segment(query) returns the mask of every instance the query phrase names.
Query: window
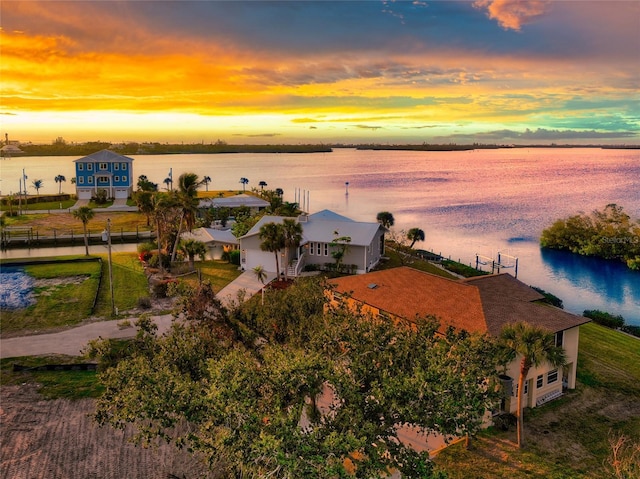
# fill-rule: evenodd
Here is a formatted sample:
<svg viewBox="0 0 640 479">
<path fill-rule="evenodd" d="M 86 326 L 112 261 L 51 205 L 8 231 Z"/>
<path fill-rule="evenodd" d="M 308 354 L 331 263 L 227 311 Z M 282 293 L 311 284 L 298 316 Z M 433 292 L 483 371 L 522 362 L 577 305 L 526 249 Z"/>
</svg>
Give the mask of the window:
<svg viewBox="0 0 640 479">
<path fill-rule="evenodd" d="M 93 176 L 89 176 L 88 179 L 88 184 L 93 184 L 94 181 L 92 180 L 94 180 Z"/>
<path fill-rule="evenodd" d="M 84 169 L 84 164 L 82 163 L 78 163 L 78 171 L 83 171 Z"/>
<path fill-rule="evenodd" d="M 114 163 L 114 170 L 117 170 L 115 171 L 119 170 L 119 168 L 120 164 L 118 163 Z"/>
<path fill-rule="evenodd" d="M 105 184 L 105 183 L 109 183 L 109 177 L 105 176 L 102 176 L 98 177 L 98 183 Z"/>
<path fill-rule="evenodd" d="M 524 384 L 523 391 L 523 395 L 525 395 L 525 397 L 528 393 L 528 381 L 525 381 Z"/>
<path fill-rule="evenodd" d="M 562 347 L 563 345 L 563 335 L 564 331 L 560 331 L 555 334 L 555 345 L 558 347 Z"/>
<path fill-rule="evenodd" d="M 107 167 L 107 163 L 103 162 L 99 164 L 99 169 L 101 170 L 105 170 L 109 169 Z"/>
<path fill-rule="evenodd" d="M 329 247 L 328 243 L 325 243 L 324 246 L 324 256 L 328 256 L 328 251 Z"/>
<path fill-rule="evenodd" d="M 541 388 L 543 385 L 543 375 L 538 375 L 537 378 L 536 384 L 536 388 Z"/>
<path fill-rule="evenodd" d="M 554 369 L 556 370 L 549 371 L 547 375 L 547 384 L 551 384 L 558 381 L 558 369 Z"/>
<path fill-rule="evenodd" d="M 309 254 L 311 255 L 315 255 L 314 248 L 314 244 L 315 243 L 311 242 L 309 244 Z"/>
<path fill-rule="evenodd" d="M 118 182 L 120 181 L 120 177 L 119 176 L 115 176 L 114 178 L 114 182 Z"/>
<path fill-rule="evenodd" d="M 316 243 L 317 247 L 317 255 L 320 256 L 321 254 L 321 243 L 317 242 L 319 243 Z"/>
<path fill-rule="evenodd" d="M 121 168 L 123 171 L 127 169 L 127 163 L 122 163 L 121 166 L 122 164 L 122 168 Z"/>
<path fill-rule="evenodd" d="M 88 171 L 92 171 L 93 169 L 93 165 L 92 163 L 88 163 L 87 165 L 87 169 Z"/>
</svg>

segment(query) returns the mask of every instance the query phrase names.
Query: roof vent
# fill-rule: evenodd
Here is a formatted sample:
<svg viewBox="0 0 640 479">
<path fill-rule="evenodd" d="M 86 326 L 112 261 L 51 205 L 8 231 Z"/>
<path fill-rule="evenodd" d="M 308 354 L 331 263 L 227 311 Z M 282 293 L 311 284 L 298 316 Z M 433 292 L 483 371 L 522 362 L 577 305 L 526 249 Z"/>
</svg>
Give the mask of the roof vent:
<svg viewBox="0 0 640 479">
<path fill-rule="evenodd" d="M 371 283 L 366 286 L 370 289 L 375 289 L 379 286 L 375 283 Z"/>
</svg>

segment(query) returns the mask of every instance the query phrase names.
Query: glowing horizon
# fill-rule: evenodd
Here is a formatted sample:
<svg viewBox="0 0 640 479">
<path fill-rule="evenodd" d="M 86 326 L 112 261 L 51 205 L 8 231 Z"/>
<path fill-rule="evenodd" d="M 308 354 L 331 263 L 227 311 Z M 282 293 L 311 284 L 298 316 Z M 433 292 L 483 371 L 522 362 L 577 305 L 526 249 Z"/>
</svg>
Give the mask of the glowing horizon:
<svg viewBox="0 0 640 479">
<path fill-rule="evenodd" d="M 640 39 L 636 32 L 640 25 L 640 3 L 632 1 L 610 2 L 552 2 L 544 0 L 478 0 L 474 2 L 134 2 L 2 2 L 0 119 L 10 138 L 44 144 L 60 136 L 70 141 L 131 141 L 261 143 L 406 142 L 556 143 L 640 143 Z"/>
</svg>

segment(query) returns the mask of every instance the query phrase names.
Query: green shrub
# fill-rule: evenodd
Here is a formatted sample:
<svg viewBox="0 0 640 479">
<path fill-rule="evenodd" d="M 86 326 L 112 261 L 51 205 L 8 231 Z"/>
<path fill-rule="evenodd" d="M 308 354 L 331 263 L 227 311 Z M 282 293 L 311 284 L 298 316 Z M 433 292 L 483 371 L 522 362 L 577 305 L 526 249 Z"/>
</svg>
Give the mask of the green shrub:
<svg viewBox="0 0 640 479">
<path fill-rule="evenodd" d="M 94 203 L 101 205 L 101 204 L 105 204 L 108 202 L 107 191 L 103 189 L 99 189 L 91 199 Z"/>
<path fill-rule="evenodd" d="M 546 303 L 557 307 L 563 310 L 563 301 L 559 298 L 551 293 L 547 292 L 540 288 L 533 286 L 530 287 L 545 297 L 542 301 Z"/>
<path fill-rule="evenodd" d="M 137 302 L 137 306 L 141 309 L 151 309 L 152 305 L 151 303 L 151 299 L 148 297 L 139 297 Z"/>
<path fill-rule="evenodd" d="M 137 252 L 140 253 L 147 253 L 152 251 L 156 249 L 156 244 L 153 242 L 142 242 L 144 243 L 139 243 L 137 246 Z"/>
<path fill-rule="evenodd" d="M 236 265 L 240 266 L 240 251 L 236 250 L 232 250 L 234 251 L 229 252 L 229 262 Z"/>
<path fill-rule="evenodd" d="M 148 263 L 150 267 L 157 268 L 160 266 L 160 260 L 162 260 L 162 266 L 166 269 L 168 269 L 170 265 L 170 257 L 166 255 L 162 255 L 154 254 L 148 259 Z"/>
<path fill-rule="evenodd" d="M 441 263 L 443 267 L 447 270 L 460 275 L 467 278 L 470 277 L 480 276 L 490 274 L 487 272 L 478 270 L 469 266 L 454 261 L 448 260 L 443 260 Z"/>
<path fill-rule="evenodd" d="M 620 328 L 622 332 L 638 337 L 640 337 L 640 326 L 632 325 L 625 325 Z"/>
<path fill-rule="evenodd" d="M 619 315 L 615 316 L 609 313 L 597 310 L 585 310 L 582 315 L 590 319 L 596 323 L 606 327 L 614 329 L 621 328 L 625 322 L 623 317 Z"/>
</svg>

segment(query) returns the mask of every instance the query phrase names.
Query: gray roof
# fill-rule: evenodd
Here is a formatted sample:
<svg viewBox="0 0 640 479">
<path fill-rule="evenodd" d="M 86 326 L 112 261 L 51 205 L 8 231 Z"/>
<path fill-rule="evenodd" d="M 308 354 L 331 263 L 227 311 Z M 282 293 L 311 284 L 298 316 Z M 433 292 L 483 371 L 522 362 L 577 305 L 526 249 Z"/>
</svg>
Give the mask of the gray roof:
<svg viewBox="0 0 640 479">
<path fill-rule="evenodd" d="M 221 230 L 210 228 L 201 227 L 193 230 L 192 232 L 187 232 L 182 235 L 183 238 L 188 239 L 194 239 L 206 243 L 215 242 L 231 244 L 239 244 L 238 240 L 229 229 L 225 230 Z"/>
<path fill-rule="evenodd" d="M 109 150 L 105 149 L 91 154 L 73 161 L 76 162 L 129 162 L 129 163 L 134 161 L 132 158 L 118 154 Z"/>
<path fill-rule="evenodd" d="M 302 244 L 309 242 L 316 242 L 329 243 L 333 241 L 338 237 L 351 237 L 350 245 L 361 246 L 368 246 L 371 242 L 379 229 L 383 227 L 378 223 L 357 222 L 353 220 L 328 210 L 323 210 L 319 212 L 306 217 L 302 215 L 296 219 L 303 227 L 303 239 Z M 243 237 L 248 237 L 258 234 L 262 225 L 269 223 L 282 223 L 285 217 L 279 216 L 263 216 L 253 228 Z"/>
<path fill-rule="evenodd" d="M 204 208 L 213 207 L 220 207 L 235 208 L 243 206 L 261 208 L 268 207 L 270 203 L 262 199 L 252 195 L 243 194 L 239 194 L 234 196 L 221 198 L 209 198 L 200 200 L 199 206 Z"/>
<path fill-rule="evenodd" d="M 240 238 L 244 238 L 256 235 L 258 235 L 262 226 L 269 223 L 273 223 L 280 224 L 284 222 L 282 221 L 288 217 L 276 216 L 264 215 L 266 216 L 261 217 L 259 221 L 243 236 Z M 290 217 L 289 217 L 289 219 L 295 219 Z"/>
</svg>

